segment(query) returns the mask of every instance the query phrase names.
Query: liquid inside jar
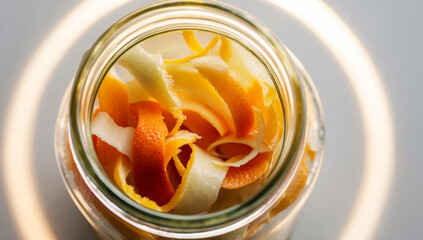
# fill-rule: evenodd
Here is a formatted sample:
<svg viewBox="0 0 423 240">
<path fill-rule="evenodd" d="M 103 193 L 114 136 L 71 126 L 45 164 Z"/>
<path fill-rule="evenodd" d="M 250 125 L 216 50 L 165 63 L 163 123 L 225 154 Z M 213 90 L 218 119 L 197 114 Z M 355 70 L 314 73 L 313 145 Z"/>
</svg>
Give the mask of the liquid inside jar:
<svg viewBox="0 0 423 240">
<path fill-rule="evenodd" d="M 151 37 L 132 47 L 119 58 L 104 78 L 98 92 L 92 115 L 91 131 L 98 160 L 109 178 L 118 188 L 136 202 L 155 211 L 179 214 L 204 214 L 222 210 L 244 201 L 253 195 L 266 183 L 266 179 L 279 157 L 284 128 L 284 122 L 281 102 L 273 83 L 264 66 L 255 56 L 237 42 L 220 35 L 203 31 L 181 30 L 161 34 Z M 303 159 L 288 190 L 270 215 L 280 212 L 292 203 L 305 185 L 308 173 L 308 163 Z M 314 151 L 308 147 L 309 158 Z"/>
</svg>

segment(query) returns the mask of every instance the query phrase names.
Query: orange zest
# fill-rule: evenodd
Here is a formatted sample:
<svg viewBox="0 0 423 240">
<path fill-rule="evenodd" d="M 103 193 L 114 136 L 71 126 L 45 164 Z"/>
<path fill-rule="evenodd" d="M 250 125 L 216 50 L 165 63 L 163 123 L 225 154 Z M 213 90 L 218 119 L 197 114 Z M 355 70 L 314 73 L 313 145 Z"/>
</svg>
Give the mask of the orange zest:
<svg viewBox="0 0 423 240">
<path fill-rule="evenodd" d="M 164 147 L 165 143 L 165 138 L 168 133 L 167 127 L 163 120 L 161 107 L 158 103 L 150 101 L 143 102 L 140 102 L 133 105 L 135 111 L 138 117 L 138 123 L 134 133 L 133 142 L 133 150 L 132 154 L 133 158 L 133 169 L 135 184 L 139 191 L 141 196 L 146 197 L 154 201 L 161 206 L 169 202 L 174 194 L 174 190 L 168 176 L 166 171 Z"/>
<path fill-rule="evenodd" d="M 236 136 L 239 137 L 245 136 L 249 132 L 250 132 L 254 124 L 254 114 L 251 103 L 247 93 L 242 86 L 236 73 L 228 69 L 227 65 L 219 58 L 211 57 L 207 56 L 202 58 L 196 59 L 193 62 L 194 66 L 200 73 L 203 77 L 210 81 L 210 82 L 215 88 L 219 94 L 226 102 L 232 115 L 236 131 Z"/>
<path fill-rule="evenodd" d="M 98 98 L 100 107 L 99 110 L 108 113 L 110 116 L 118 126 L 124 127 L 128 126 L 128 116 L 129 108 L 128 91 L 125 85 L 120 81 L 114 78 L 107 74 L 102 83 L 99 89 L 98 94 Z"/>
<path fill-rule="evenodd" d="M 222 183 L 222 187 L 228 189 L 236 189 L 247 185 L 255 181 L 263 175 L 267 170 L 269 166 L 268 159 L 270 154 L 266 153 L 260 153 L 255 157 L 245 164 L 239 167 L 230 167 Z"/>
<path fill-rule="evenodd" d="M 184 121 L 184 126 L 190 130 L 192 132 L 197 134 L 202 137 L 195 143 L 199 146 L 203 148 L 207 148 L 211 143 L 217 140 L 220 135 L 219 134 L 217 130 L 208 122 L 197 113 L 192 111 L 187 110 L 189 111 L 184 111 L 184 115 L 188 118 Z"/>
<path fill-rule="evenodd" d="M 212 48 L 214 48 L 218 42 L 219 38 L 218 36 L 215 36 L 204 49 L 200 52 L 183 58 L 175 59 L 168 59 L 164 60 L 164 63 L 168 64 L 171 63 L 187 63 L 196 58 L 202 57 L 208 54 Z"/>
<path fill-rule="evenodd" d="M 232 54 L 232 44 L 230 40 L 227 38 L 222 36 L 220 37 L 221 41 L 221 45 L 219 51 L 219 55 L 222 59 L 223 60 L 227 63 L 230 61 Z"/>
<path fill-rule="evenodd" d="M 196 54 L 197 54 L 203 51 L 203 47 L 201 46 L 197 40 L 193 31 L 189 30 L 186 30 L 182 32 L 183 38 L 184 36 L 185 41 L 190 49 Z"/>
<path fill-rule="evenodd" d="M 110 179 L 113 179 L 113 174 L 115 165 L 119 157 L 120 157 L 124 154 L 121 153 L 112 146 L 105 142 L 99 138 L 97 138 L 97 140 L 95 144 L 95 147 L 98 159 L 105 172 Z"/>
</svg>

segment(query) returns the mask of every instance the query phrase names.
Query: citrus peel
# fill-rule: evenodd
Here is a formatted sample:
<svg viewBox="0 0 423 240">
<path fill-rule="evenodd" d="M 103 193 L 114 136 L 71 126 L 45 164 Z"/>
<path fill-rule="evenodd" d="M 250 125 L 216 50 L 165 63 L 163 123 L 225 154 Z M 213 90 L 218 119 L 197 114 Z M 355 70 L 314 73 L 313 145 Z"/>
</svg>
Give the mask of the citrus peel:
<svg viewBox="0 0 423 240">
<path fill-rule="evenodd" d="M 232 115 L 232 116 L 236 130 L 236 136 L 239 137 L 245 136 L 252 129 L 254 122 L 254 115 L 251 103 L 246 92 L 240 83 L 237 74 L 233 71 L 228 69 L 228 66 L 220 58 L 212 56 L 206 56 L 204 57 L 195 59 L 191 62 L 201 75 L 208 80 L 214 87 L 227 104 Z"/>
<path fill-rule="evenodd" d="M 160 54 L 156 55 L 147 52 L 139 45 L 135 45 L 119 58 L 118 63 L 130 72 L 133 76 L 141 85 L 144 90 L 153 98 L 160 102 L 163 107 L 173 113 L 179 111 L 179 101 L 174 93 L 169 89 L 172 87 L 173 83 L 171 78 L 162 67 L 163 61 Z"/>
<path fill-rule="evenodd" d="M 218 36 L 214 36 L 207 46 L 200 52 L 194 54 L 183 58 L 175 59 L 168 59 L 164 60 L 165 65 L 166 64 L 173 63 L 187 63 L 196 58 L 199 58 L 204 56 L 208 54 L 212 48 L 213 49 L 215 47 L 219 40 L 219 38 Z"/>
<path fill-rule="evenodd" d="M 223 60 L 227 63 L 230 61 L 232 54 L 232 42 L 227 38 L 223 36 L 220 36 L 221 41 L 221 45 L 219 49 L 219 55 L 222 59 Z"/>
<path fill-rule="evenodd" d="M 199 146 L 205 149 L 212 143 L 217 140 L 220 136 L 218 132 L 215 127 L 197 113 L 192 111 L 187 110 L 183 112 L 186 117 L 187 117 L 183 124 L 185 125 L 183 126 L 187 128 L 192 132 L 197 134 L 202 137 L 195 143 Z"/>
<path fill-rule="evenodd" d="M 189 30 L 184 30 L 186 31 L 182 31 L 182 34 L 186 43 L 193 53 L 197 54 L 202 52 L 203 51 L 203 47 L 201 45 L 197 40 L 193 31 Z"/>
<path fill-rule="evenodd" d="M 124 127 L 128 126 L 128 114 L 129 110 L 128 95 L 128 91 L 126 87 L 122 82 L 117 79 L 110 76 L 108 73 L 103 80 L 100 86 L 97 94 L 99 102 L 99 106 L 100 111 L 107 112 L 113 120 L 118 126 Z"/>
<path fill-rule="evenodd" d="M 228 131 L 233 132 L 235 131 L 231 113 L 226 103 L 213 86 L 207 79 L 203 78 L 201 74 L 190 64 L 166 64 L 166 70 L 172 77 L 174 81 L 173 89 L 178 96 L 183 94 L 204 104 L 211 108 L 221 116 L 227 125 Z"/>
<path fill-rule="evenodd" d="M 105 142 L 117 149 L 121 153 L 125 155 L 130 158 L 132 158 L 132 149 L 131 144 L 134 133 L 134 128 L 130 127 L 122 127 L 118 126 L 108 114 L 104 112 L 99 112 L 96 116 L 91 123 L 91 133 L 95 135 Z"/>
<path fill-rule="evenodd" d="M 211 206 L 216 200 L 223 180 L 226 175 L 228 168 L 226 167 L 215 166 L 211 161 L 216 160 L 216 158 L 195 145 L 191 145 L 192 147 L 194 157 L 188 164 L 186 172 L 189 172 L 187 179 L 185 190 L 183 196 L 176 207 L 173 212 L 179 214 L 194 214 L 205 213 L 209 210 Z"/>
<path fill-rule="evenodd" d="M 262 150 L 261 146 L 262 146 L 263 139 L 265 132 L 265 124 L 263 116 L 261 112 L 261 111 L 256 108 L 253 108 L 255 117 L 256 127 L 255 143 L 254 147 L 249 154 L 245 155 L 246 156 L 240 155 L 236 156 L 226 161 L 225 162 L 220 160 L 214 161 L 212 162 L 217 165 L 224 166 L 238 167 L 243 165 L 247 163 L 252 159 Z"/>
<path fill-rule="evenodd" d="M 186 130 L 183 130 L 179 131 L 175 134 L 165 140 L 164 152 L 165 160 L 165 167 L 169 161 L 179 153 L 179 151 L 178 151 L 182 146 L 193 143 L 198 139 L 201 137 L 196 134 L 190 132 Z M 181 161 L 178 158 L 179 162 Z M 178 170 L 178 165 L 177 167 Z M 176 161 L 175 164 L 176 165 Z"/>
<path fill-rule="evenodd" d="M 161 206 L 167 203 L 172 197 L 174 193 L 174 190 L 167 174 L 166 169 L 164 146 L 165 146 L 165 139 L 168 133 L 167 127 L 163 120 L 161 107 L 158 103 L 151 101 L 146 101 L 134 104 L 133 107 L 138 116 L 138 123 L 134 133 L 132 142 L 133 156 L 133 168 L 135 184 L 139 191 L 141 196 L 146 197 L 154 201 Z"/>
<path fill-rule="evenodd" d="M 203 118 L 207 121 L 217 130 L 220 135 L 221 136 L 225 135 L 229 130 L 227 125 L 222 117 L 215 111 L 206 105 L 192 98 L 185 94 L 181 93 L 178 94 L 178 95 L 181 101 L 181 108 L 183 111 L 186 110 L 192 111 L 197 113 Z"/>
<path fill-rule="evenodd" d="M 269 156 L 269 153 L 261 153 L 257 155 L 247 163 L 239 167 L 230 167 L 222 183 L 222 187 L 228 189 L 236 189 L 247 185 L 255 181 L 263 175 L 267 170 L 269 166 L 268 160 Z"/>
</svg>

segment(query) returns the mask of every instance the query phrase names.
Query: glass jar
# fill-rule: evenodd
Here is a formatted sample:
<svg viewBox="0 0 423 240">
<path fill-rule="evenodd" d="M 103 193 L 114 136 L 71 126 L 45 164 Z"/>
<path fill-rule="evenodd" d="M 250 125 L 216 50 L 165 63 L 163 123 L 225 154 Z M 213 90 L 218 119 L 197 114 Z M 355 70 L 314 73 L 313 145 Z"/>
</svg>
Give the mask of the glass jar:
<svg viewBox="0 0 423 240">
<path fill-rule="evenodd" d="M 318 95 L 310 78 L 301 64 L 263 24 L 247 13 L 228 5 L 213 1 L 162 1 L 134 11 L 117 22 L 104 33 L 85 54 L 73 81 L 64 97 L 58 116 L 55 137 L 56 156 L 66 187 L 73 200 L 100 238 L 105 239 L 159 238 L 182 239 L 285 239 L 291 234 L 293 225 L 298 214 L 316 182 L 322 162 L 324 132 L 322 111 Z M 90 129 L 91 117 L 97 93 L 102 80 L 110 68 L 125 51 L 141 41 L 158 34 L 185 29 L 200 30 L 219 34 L 236 41 L 247 48 L 264 65 L 276 88 L 283 108 L 284 133 L 280 146 L 279 157 L 264 186 L 251 198 L 230 208 L 213 213 L 188 216 L 157 212 L 137 204 L 110 182 L 99 164 L 93 147 Z M 302 159 L 308 155 L 307 167 L 308 173 L 304 187 L 293 199 L 285 200 Z"/>
</svg>

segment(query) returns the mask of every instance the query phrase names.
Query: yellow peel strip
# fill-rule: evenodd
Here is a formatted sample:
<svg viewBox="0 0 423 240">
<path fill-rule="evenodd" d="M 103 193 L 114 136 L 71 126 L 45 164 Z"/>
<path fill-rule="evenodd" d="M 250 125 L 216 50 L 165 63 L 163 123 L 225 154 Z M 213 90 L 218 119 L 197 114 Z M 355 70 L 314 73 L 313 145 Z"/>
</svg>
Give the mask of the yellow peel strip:
<svg viewBox="0 0 423 240">
<path fill-rule="evenodd" d="M 177 94 L 181 101 L 181 109 L 185 110 L 189 110 L 197 113 L 206 120 L 217 130 L 220 135 L 221 136 L 225 135 L 228 131 L 228 127 L 223 118 L 219 116 L 220 115 L 211 109 L 211 108 L 204 104 L 192 98 L 185 94 L 181 92 Z"/>
<path fill-rule="evenodd" d="M 217 37 L 216 35 L 203 50 L 204 51 L 199 52 L 199 53 L 182 58 L 176 59 L 168 59 L 164 60 L 165 65 L 166 64 L 173 63 L 187 63 L 193 59 L 201 57 L 207 55 L 211 49 L 215 47 L 219 39 L 218 35 Z"/>
<path fill-rule="evenodd" d="M 131 104 L 137 102 L 151 100 L 150 96 L 140 84 L 137 80 L 132 80 L 125 83 L 125 84 L 128 90 L 128 96 L 129 104 Z"/>
<path fill-rule="evenodd" d="M 237 138 L 236 136 L 232 135 L 226 136 L 216 141 L 209 145 L 208 149 L 207 147 L 207 152 L 208 152 L 216 156 L 222 157 L 221 156 L 216 150 L 218 146 L 223 144 L 230 143 L 237 143 L 246 145 L 252 148 L 253 149 L 256 147 L 257 143 L 257 133 L 250 133 L 245 136 L 241 138 Z M 262 144 L 258 150 L 258 152 L 263 152 L 267 151 L 266 145 Z"/>
<path fill-rule="evenodd" d="M 130 127 L 122 127 L 118 126 L 108 114 L 104 112 L 99 112 L 91 123 L 91 133 L 95 135 L 105 142 L 114 147 L 120 152 L 130 158 L 132 158 L 132 140 L 134 133 L 134 128 Z"/>
<path fill-rule="evenodd" d="M 173 83 L 171 78 L 162 67 L 163 61 L 160 54 L 156 55 L 146 52 L 139 44 L 130 49 L 119 58 L 118 63 L 123 67 L 128 70 L 141 85 L 144 90 L 149 93 L 149 95 L 160 102 L 161 106 L 173 113 L 175 113 L 179 108 L 179 101 L 174 93 L 170 91 Z"/>
<path fill-rule="evenodd" d="M 173 161 L 174 159 L 175 166 L 180 176 L 184 176 L 183 175 L 186 169 L 184 165 L 182 163 L 178 156 L 178 155 L 180 151 L 179 149 L 173 156 Z"/>
<path fill-rule="evenodd" d="M 283 121 L 282 111 L 279 100 L 275 99 L 270 106 L 266 107 L 267 115 L 266 133 L 263 140 L 266 143 L 270 146 L 271 146 L 271 151 L 275 149 L 278 143 L 278 141 L 281 137 L 283 130 L 283 125 L 282 121 Z"/>
<path fill-rule="evenodd" d="M 183 122 L 186 118 L 186 117 L 183 113 L 181 109 L 177 110 L 178 111 L 173 112 L 173 116 L 176 120 L 176 123 L 172 130 L 168 133 L 168 136 L 171 136 L 178 132 L 181 126 L 182 126 Z"/>
<path fill-rule="evenodd" d="M 182 32 L 182 34 L 184 38 L 186 43 L 191 50 L 196 54 L 197 54 L 203 51 L 203 48 L 198 41 L 195 36 L 194 32 L 190 30 L 186 30 Z"/>
<path fill-rule="evenodd" d="M 142 197 L 138 194 L 136 193 L 134 188 L 133 186 L 128 184 L 126 180 L 132 169 L 131 163 L 128 160 L 121 156 L 117 161 L 114 171 L 114 180 L 117 186 L 126 194 L 135 201 L 143 206 L 154 210 L 161 211 L 163 209 L 159 206 L 153 201 L 146 197 Z"/>
<path fill-rule="evenodd" d="M 220 160 L 214 160 L 213 163 L 220 166 L 228 166 L 238 167 L 243 165 L 247 163 L 257 155 L 261 149 L 262 144 L 264 135 L 265 135 L 266 126 L 265 124 L 263 115 L 261 111 L 254 107 L 253 108 L 256 124 L 257 132 L 255 145 L 253 149 L 250 153 L 245 156 L 238 155 L 230 159 L 225 162 Z"/>
<path fill-rule="evenodd" d="M 208 212 L 211 206 L 216 200 L 223 180 L 229 168 L 214 165 L 211 161 L 216 161 L 217 159 L 200 148 L 195 145 L 192 145 L 194 155 L 194 159 L 189 162 L 184 175 L 189 172 L 188 178 L 186 183 L 185 192 L 182 198 L 176 207 L 173 213 L 182 214 L 199 214 Z"/>
<path fill-rule="evenodd" d="M 225 63 L 228 63 L 230 61 L 232 54 L 232 42 L 228 39 L 225 37 L 221 36 L 221 45 L 219 50 L 219 54 L 223 61 L 224 59 Z"/>
<path fill-rule="evenodd" d="M 228 131 L 233 132 L 235 131 L 234 123 L 233 122 L 231 113 L 226 103 L 216 90 L 207 79 L 203 78 L 195 68 L 190 64 L 166 64 L 166 71 L 172 76 L 174 81 L 174 85 L 173 89 L 179 96 L 181 92 L 182 93 L 206 105 L 221 115 L 228 128 Z"/>
<path fill-rule="evenodd" d="M 165 143 L 164 150 L 165 162 L 165 166 L 166 166 L 173 156 L 177 155 L 179 153 L 178 149 L 185 145 L 192 143 L 193 143 L 198 139 L 201 137 L 196 134 L 185 130 L 182 130 L 177 132 L 172 136 L 167 138 Z"/>
</svg>

